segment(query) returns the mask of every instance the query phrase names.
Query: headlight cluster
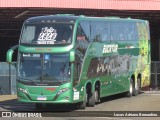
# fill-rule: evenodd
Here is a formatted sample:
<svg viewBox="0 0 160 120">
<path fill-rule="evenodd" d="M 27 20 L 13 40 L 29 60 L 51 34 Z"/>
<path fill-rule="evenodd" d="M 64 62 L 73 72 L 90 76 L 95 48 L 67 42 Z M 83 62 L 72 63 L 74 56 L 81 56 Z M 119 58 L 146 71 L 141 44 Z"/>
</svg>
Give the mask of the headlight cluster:
<svg viewBox="0 0 160 120">
<path fill-rule="evenodd" d="M 62 88 L 64 89 L 60 89 L 57 94 L 58 95 L 59 95 L 67 91 L 68 90 L 70 89 L 68 88 Z"/>
<path fill-rule="evenodd" d="M 22 88 L 19 88 L 17 89 L 25 94 L 28 94 L 27 90 Z"/>
</svg>

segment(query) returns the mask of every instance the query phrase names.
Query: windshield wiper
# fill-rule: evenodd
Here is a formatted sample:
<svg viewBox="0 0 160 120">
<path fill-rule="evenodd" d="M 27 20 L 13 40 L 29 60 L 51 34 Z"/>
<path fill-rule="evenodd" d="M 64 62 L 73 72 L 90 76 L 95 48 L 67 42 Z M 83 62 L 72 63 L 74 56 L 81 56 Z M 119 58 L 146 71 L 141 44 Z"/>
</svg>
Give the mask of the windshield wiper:
<svg viewBox="0 0 160 120">
<path fill-rule="evenodd" d="M 43 75 L 41 77 L 42 82 L 56 82 L 61 84 L 62 86 L 63 82 L 59 80 L 55 77 L 52 77 L 47 74 Z"/>
<path fill-rule="evenodd" d="M 61 81 L 54 81 L 60 83 L 61 83 L 62 86 L 63 82 Z"/>
<path fill-rule="evenodd" d="M 64 84 L 64 83 L 69 82 L 69 80 L 65 80 L 63 81 L 59 81 Z"/>
<path fill-rule="evenodd" d="M 35 84 L 36 86 L 37 84 L 34 80 L 23 78 L 18 78 L 19 80 L 24 81 L 31 82 Z"/>
</svg>

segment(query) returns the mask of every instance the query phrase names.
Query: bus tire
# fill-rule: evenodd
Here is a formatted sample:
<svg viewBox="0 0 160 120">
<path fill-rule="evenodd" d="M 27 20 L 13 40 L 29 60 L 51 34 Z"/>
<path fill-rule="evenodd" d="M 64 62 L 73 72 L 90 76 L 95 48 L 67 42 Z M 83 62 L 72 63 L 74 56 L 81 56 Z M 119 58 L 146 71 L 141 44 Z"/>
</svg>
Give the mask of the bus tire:
<svg viewBox="0 0 160 120">
<path fill-rule="evenodd" d="M 127 97 L 131 97 L 133 94 L 133 80 L 131 79 L 130 81 L 129 90 L 126 94 Z"/>
<path fill-rule="evenodd" d="M 133 91 L 133 95 L 136 96 L 140 93 L 140 78 L 137 78 L 137 84 L 133 85 L 135 86 Z"/>
<path fill-rule="evenodd" d="M 95 101 L 96 105 L 98 103 L 100 103 L 100 84 L 96 84 L 95 89 L 95 93 L 94 91 L 95 97 Z"/>
<path fill-rule="evenodd" d="M 82 101 L 79 105 L 79 109 L 85 109 L 86 108 L 87 98 L 87 93 L 85 93 L 84 97 L 85 95 L 85 97 L 83 101 L 83 103 Z"/>
<path fill-rule="evenodd" d="M 99 91 L 97 90 L 95 90 L 95 103 L 99 103 L 100 102 Z"/>
<path fill-rule="evenodd" d="M 88 106 L 90 107 L 94 107 L 95 105 L 95 92 L 88 94 Z"/>
<path fill-rule="evenodd" d="M 137 79 L 138 85 L 138 94 L 142 93 L 141 92 L 141 79 L 139 78 Z"/>
</svg>

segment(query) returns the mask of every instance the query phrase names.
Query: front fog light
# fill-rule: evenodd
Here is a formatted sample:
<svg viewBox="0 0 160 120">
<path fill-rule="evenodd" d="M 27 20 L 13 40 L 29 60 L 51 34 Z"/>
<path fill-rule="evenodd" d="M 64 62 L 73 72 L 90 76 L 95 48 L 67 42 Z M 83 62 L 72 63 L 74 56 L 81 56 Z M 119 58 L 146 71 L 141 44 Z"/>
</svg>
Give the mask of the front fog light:
<svg viewBox="0 0 160 120">
<path fill-rule="evenodd" d="M 67 91 L 68 90 L 70 89 L 68 88 L 62 88 L 64 89 L 60 89 L 57 94 L 58 95 L 59 95 Z"/>
<path fill-rule="evenodd" d="M 28 94 L 27 90 L 22 88 L 19 88 L 17 89 L 25 94 Z"/>
</svg>

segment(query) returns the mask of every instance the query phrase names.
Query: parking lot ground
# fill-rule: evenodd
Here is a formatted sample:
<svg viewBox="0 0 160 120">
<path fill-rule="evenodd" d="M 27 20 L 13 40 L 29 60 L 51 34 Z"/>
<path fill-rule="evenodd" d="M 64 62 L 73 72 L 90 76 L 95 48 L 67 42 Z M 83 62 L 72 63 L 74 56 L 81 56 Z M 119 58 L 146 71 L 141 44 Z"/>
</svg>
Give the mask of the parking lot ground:
<svg viewBox="0 0 160 120">
<path fill-rule="evenodd" d="M 10 112 L 10 111 L 14 112 L 27 113 L 27 112 L 34 113 L 39 112 L 37 113 L 42 113 L 43 118 L 22 118 L 24 119 L 31 120 L 35 119 L 36 120 L 51 120 L 49 119 L 56 120 L 85 120 L 83 119 L 91 120 L 95 120 L 99 119 L 104 120 L 150 120 L 159 120 L 160 118 L 160 91 L 145 91 L 138 95 L 139 96 L 134 96 L 129 98 L 122 95 L 116 95 L 108 97 L 103 98 L 101 103 L 96 105 L 94 106 L 96 107 L 88 107 L 84 110 L 80 110 L 75 107 L 71 106 L 52 106 L 51 109 L 45 109 L 38 111 L 36 110 L 34 105 L 32 104 L 25 103 L 21 103 L 16 100 L 17 96 L 15 95 L 0 95 L 0 113 L 4 111 Z M 158 115 L 158 117 L 153 116 L 141 117 L 130 116 L 126 117 L 122 116 L 118 116 L 118 115 L 127 114 L 137 115 L 138 114 L 144 114 Z M 11 119 L 14 120 L 20 120 L 16 117 L 15 117 Z M 64 111 L 65 110 L 69 110 L 69 112 L 61 112 L 60 110 Z M 4 119 L 2 118 L 0 118 L 0 119 Z"/>
<path fill-rule="evenodd" d="M 0 102 L 10 100 L 18 98 L 17 97 L 17 95 L 0 95 Z M 143 95 L 160 95 L 160 91 L 142 91 Z"/>
<path fill-rule="evenodd" d="M 15 95 L 0 95 L 0 102 L 1 102 L 9 100 L 16 99 L 18 97 Z"/>
<path fill-rule="evenodd" d="M 86 107 L 86 109 L 84 110 L 80 110 L 73 106 L 72 105 L 68 106 L 63 106 L 65 105 L 59 106 L 53 106 L 49 109 L 42 110 L 42 111 L 51 110 L 51 112 L 58 111 L 63 111 L 67 110 L 74 111 L 160 111 L 160 91 L 145 91 L 143 92 L 137 96 L 130 97 L 130 98 L 122 96 L 123 95 L 116 95 L 108 97 L 103 98 L 100 104 L 95 105 L 95 107 Z M 36 111 L 34 104 L 28 103 L 21 103 L 16 100 L 17 96 L 15 95 L 0 95 L 0 111 Z"/>
</svg>

